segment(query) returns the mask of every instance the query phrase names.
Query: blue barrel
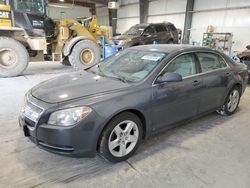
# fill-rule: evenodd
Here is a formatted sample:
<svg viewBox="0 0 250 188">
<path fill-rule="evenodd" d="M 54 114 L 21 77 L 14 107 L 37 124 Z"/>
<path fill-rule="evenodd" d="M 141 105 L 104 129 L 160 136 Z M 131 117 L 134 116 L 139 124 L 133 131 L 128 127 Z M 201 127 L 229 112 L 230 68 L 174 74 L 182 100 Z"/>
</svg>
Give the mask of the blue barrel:
<svg viewBox="0 0 250 188">
<path fill-rule="evenodd" d="M 114 45 L 108 45 L 110 44 L 106 45 L 105 46 L 105 58 L 109 57 L 110 56 L 117 53 L 118 51 L 118 47 Z"/>
</svg>

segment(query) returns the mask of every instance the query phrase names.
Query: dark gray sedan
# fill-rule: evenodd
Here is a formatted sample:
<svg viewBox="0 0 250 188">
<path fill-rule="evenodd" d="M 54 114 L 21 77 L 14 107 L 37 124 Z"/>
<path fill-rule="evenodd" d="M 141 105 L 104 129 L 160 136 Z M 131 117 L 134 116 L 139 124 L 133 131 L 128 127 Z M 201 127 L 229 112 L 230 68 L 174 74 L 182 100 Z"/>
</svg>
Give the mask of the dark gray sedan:
<svg viewBox="0 0 250 188">
<path fill-rule="evenodd" d="M 58 77 L 40 84 L 30 90 L 25 97 L 25 103 L 19 121 L 25 135 L 41 148 L 55 153 L 78 157 L 83 156 L 94 156 L 97 152 L 110 161 L 117 162 L 127 159 L 134 153 L 141 141 L 151 135 L 164 129 L 168 129 L 195 117 L 215 111 L 223 115 L 231 115 L 236 111 L 241 97 L 246 87 L 248 76 L 247 67 L 243 64 L 236 63 L 220 52 L 206 48 L 178 45 L 147 45 L 127 49 L 90 68 L 83 72 L 79 72 Z"/>
</svg>

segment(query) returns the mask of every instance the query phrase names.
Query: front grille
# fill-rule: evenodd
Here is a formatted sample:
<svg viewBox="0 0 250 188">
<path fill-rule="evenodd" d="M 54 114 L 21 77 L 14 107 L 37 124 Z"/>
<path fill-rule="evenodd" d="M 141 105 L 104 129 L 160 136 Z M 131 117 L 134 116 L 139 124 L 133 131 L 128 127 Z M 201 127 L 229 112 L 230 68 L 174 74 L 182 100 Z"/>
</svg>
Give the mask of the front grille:
<svg viewBox="0 0 250 188">
<path fill-rule="evenodd" d="M 36 123 L 36 122 L 31 120 L 26 117 L 24 117 L 25 124 L 26 124 L 30 127 L 35 127 Z"/>
<path fill-rule="evenodd" d="M 28 125 L 32 127 L 34 127 L 41 115 L 43 111 L 44 110 L 40 107 L 29 101 L 27 101 L 25 106 L 22 109 L 22 114 L 24 118 L 24 120 L 27 124 Z"/>
</svg>

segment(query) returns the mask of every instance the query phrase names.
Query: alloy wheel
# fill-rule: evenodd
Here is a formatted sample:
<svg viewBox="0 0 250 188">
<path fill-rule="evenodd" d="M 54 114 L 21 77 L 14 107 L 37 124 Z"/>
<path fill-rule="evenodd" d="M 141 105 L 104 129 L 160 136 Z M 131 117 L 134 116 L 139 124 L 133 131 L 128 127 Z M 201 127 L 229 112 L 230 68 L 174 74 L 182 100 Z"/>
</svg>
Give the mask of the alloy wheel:
<svg viewBox="0 0 250 188">
<path fill-rule="evenodd" d="M 240 97 L 239 91 L 235 89 L 235 90 L 232 91 L 229 96 L 227 102 L 227 108 L 229 112 L 233 112 L 237 107 Z"/>
<path fill-rule="evenodd" d="M 127 121 L 123 121 L 116 126 L 115 127 L 111 133 L 109 137 L 108 146 L 110 152 L 113 156 L 118 157 L 123 157 L 130 153 L 133 150 L 137 143 L 139 138 L 139 131 L 138 127 L 136 123 L 130 120 L 125 120 Z"/>
</svg>

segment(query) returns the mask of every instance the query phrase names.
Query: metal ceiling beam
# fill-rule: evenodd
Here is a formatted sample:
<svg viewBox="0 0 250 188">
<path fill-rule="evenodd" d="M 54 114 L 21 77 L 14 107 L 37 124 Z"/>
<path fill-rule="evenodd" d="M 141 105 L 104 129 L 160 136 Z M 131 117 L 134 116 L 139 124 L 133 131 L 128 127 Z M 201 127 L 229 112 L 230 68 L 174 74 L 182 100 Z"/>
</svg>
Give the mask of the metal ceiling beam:
<svg viewBox="0 0 250 188">
<path fill-rule="evenodd" d="M 108 5 L 108 0 L 80 0 L 78 1 L 83 1 L 93 3 L 97 3 L 105 5 Z"/>
<path fill-rule="evenodd" d="M 117 31 L 117 17 L 118 19 L 117 9 L 109 9 L 109 24 L 112 28 L 113 37 L 114 36 L 118 35 L 117 34 L 116 29 Z M 117 0 L 110 0 L 108 1 L 113 1 L 117 2 Z"/>
<path fill-rule="evenodd" d="M 148 0 L 139 0 L 140 17 L 140 23 L 147 23 L 148 16 L 149 2 Z"/>
<path fill-rule="evenodd" d="M 190 37 L 190 32 L 192 31 L 190 31 L 192 24 L 193 12 L 194 4 L 195 0 L 187 0 L 187 2 L 185 16 L 184 30 L 182 43 L 187 44 L 189 43 Z"/>
</svg>

